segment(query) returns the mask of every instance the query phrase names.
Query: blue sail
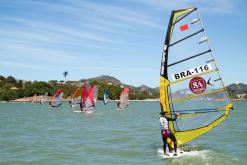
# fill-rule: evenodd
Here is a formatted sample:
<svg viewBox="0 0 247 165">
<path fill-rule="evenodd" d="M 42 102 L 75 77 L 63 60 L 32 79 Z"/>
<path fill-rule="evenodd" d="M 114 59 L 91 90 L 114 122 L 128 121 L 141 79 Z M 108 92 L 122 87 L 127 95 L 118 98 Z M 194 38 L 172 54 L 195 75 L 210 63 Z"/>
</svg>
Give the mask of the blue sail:
<svg viewBox="0 0 247 165">
<path fill-rule="evenodd" d="M 51 102 L 49 103 L 51 107 L 58 107 L 62 105 L 63 97 L 64 92 L 63 91 L 59 89 L 60 90 L 57 90 Z"/>
<path fill-rule="evenodd" d="M 104 90 L 103 101 L 105 106 L 109 101 L 110 101 L 109 96 L 110 95 L 108 90 Z"/>
</svg>

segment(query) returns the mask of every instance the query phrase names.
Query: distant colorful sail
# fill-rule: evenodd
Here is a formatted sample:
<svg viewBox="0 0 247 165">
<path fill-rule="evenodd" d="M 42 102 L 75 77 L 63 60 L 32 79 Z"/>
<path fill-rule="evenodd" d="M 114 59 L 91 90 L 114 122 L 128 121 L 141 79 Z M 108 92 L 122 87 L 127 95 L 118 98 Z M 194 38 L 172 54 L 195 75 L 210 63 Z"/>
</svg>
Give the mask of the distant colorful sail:
<svg viewBox="0 0 247 165">
<path fill-rule="evenodd" d="M 109 96 L 110 95 L 108 90 L 104 90 L 103 101 L 104 105 L 105 105 L 110 101 Z"/>
<path fill-rule="evenodd" d="M 63 90 L 60 89 L 56 91 L 55 95 L 54 95 L 52 100 L 50 104 L 52 107 L 58 107 L 62 105 L 63 94 L 64 94 Z"/>
<path fill-rule="evenodd" d="M 121 93 L 120 97 L 120 101 L 118 106 L 121 110 L 122 109 L 126 108 L 129 104 L 129 88 L 127 87 L 125 87 Z"/>
<path fill-rule="evenodd" d="M 94 99 L 94 87 L 93 85 L 88 93 L 87 88 L 85 84 L 84 86 L 83 95 L 81 107 L 81 110 L 85 112 L 91 112 L 95 110 L 96 109 Z"/>
<path fill-rule="evenodd" d="M 82 97 L 83 92 L 81 87 L 78 87 L 74 93 L 71 99 L 70 104 L 72 108 L 77 105 L 81 103 Z"/>
</svg>

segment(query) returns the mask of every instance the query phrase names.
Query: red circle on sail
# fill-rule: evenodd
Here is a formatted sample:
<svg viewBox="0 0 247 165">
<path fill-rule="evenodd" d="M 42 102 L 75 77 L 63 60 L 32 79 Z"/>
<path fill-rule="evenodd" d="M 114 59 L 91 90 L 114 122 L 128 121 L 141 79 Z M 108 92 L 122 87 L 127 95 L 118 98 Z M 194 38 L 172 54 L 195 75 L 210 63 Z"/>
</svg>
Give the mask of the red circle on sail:
<svg viewBox="0 0 247 165">
<path fill-rule="evenodd" d="M 192 92 L 196 94 L 200 94 L 204 92 L 206 89 L 206 82 L 203 78 L 199 77 L 195 77 L 191 79 L 189 83 L 189 87 Z"/>
</svg>

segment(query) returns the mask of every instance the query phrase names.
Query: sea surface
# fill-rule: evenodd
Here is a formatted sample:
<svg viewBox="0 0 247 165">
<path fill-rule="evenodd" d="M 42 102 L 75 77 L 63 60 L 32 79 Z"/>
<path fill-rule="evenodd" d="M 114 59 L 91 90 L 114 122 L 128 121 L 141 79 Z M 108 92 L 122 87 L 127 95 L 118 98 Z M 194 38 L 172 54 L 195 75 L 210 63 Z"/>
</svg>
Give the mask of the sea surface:
<svg viewBox="0 0 247 165">
<path fill-rule="evenodd" d="M 105 106 L 101 102 L 98 103 L 96 112 L 91 114 L 79 113 L 72 112 L 67 102 L 58 108 L 50 108 L 45 104 L 42 105 L 29 103 L 0 103 L 0 164 L 9 165 L 20 164 L 50 164 L 48 165 L 56 164 L 60 165 L 67 164 L 75 165 L 79 164 L 88 165 L 159 165 L 172 164 L 177 165 L 181 164 L 200 165 L 220 165 L 247 164 L 247 102 L 238 102 L 234 103 L 234 110 L 226 120 L 210 132 L 187 144 L 185 148 L 190 149 L 192 154 L 174 159 L 164 159 L 159 153 L 162 147 L 162 140 L 160 136 L 160 130 L 158 121 L 160 109 L 159 102 L 131 102 L 128 108 L 123 111 L 117 111 L 116 102 L 112 102 Z"/>
</svg>

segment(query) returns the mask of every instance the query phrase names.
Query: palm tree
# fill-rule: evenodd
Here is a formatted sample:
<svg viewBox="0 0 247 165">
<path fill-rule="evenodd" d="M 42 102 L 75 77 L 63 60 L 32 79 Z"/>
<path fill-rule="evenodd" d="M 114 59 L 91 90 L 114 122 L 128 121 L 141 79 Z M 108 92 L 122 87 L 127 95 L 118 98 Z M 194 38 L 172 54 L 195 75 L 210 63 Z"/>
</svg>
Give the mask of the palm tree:
<svg viewBox="0 0 247 165">
<path fill-rule="evenodd" d="M 63 74 L 63 75 L 65 78 L 65 80 L 68 75 L 68 71 L 65 71 Z"/>
</svg>

